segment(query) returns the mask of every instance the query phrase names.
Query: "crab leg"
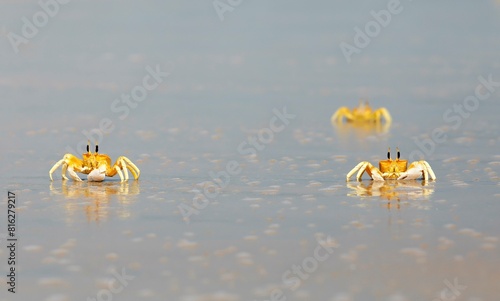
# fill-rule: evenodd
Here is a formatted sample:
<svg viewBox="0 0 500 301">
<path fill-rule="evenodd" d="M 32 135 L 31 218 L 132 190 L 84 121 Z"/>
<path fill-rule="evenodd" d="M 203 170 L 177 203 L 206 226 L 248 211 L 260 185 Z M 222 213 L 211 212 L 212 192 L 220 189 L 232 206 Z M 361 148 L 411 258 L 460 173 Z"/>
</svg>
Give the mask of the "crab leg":
<svg viewBox="0 0 500 301">
<path fill-rule="evenodd" d="M 332 123 L 339 122 L 341 122 L 343 117 L 344 117 L 348 120 L 354 119 L 349 108 L 345 107 L 341 107 L 332 115 L 331 120 Z"/>
<path fill-rule="evenodd" d="M 357 181 L 361 181 L 362 175 L 363 175 L 366 170 L 367 172 L 367 168 L 370 163 L 368 162 L 364 162 L 362 166 L 359 169 L 356 176 Z"/>
<path fill-rule="evenodd" d="M 115 165 L 117 166 L 114 166 L 114 168 L 117 172 L 120 177 L 120 179 L 123 183 L 124 180 L 123 175 L 119 166 Z"/>
<path fill-rule="evenodd" d="M 140 175 L 140 171 L 138 168 L 131 160 L 124 156 L 120 156 L 115 164 L 115 166 L 119 167 L 121 170 L 122 168 L 125 175 L 125 180 L 129 179 L 128 171 L 130 171 L 135 179 L 137 180 L 138 179 Z"/>
<path fill-rule="evenodd" d="M 436 177 L 429 163 L 425 161 L 421 161 L 421 162 L 425 167 L 429 175 L 431 180 L 435 180 L 436 178 Z"/>
<path fill-rule="evenodd" d="M 140 175 L 140 171 L 138 167 L 129 159 L 128 158 L 123 156 L 122 159 L 126 162 L 126 166 L 130 171 L 136 180 L 138 179 Z"/>
<path fill-rule="evenodd" d="M 383 181 L 385 180 L 382 174 L 379 169 L 374 166 L 370 163 L 369 162 L 366 170 L 367 172 L 371 177 L 374 181 Z M 362 180 L 361 179 L 361 177 L 359 177 L 358 181 Z"/>
<path fill-rule="evenodd" d="M 362 161 L 357 165 L 348 173 L 346 177 L 346 181 L 349 181 L 351 176 L 355 173 L 357 172 L 357 176 L 356 177 L 357 181 L 361 181 L 361 178 L 364 173 L 365 172 L 369 173 L 368 174 L 373 180 L 378 181 L 384 181 L 382 174 L 379 170 L 379 169 L 375 167 L 370 163 L 366 161 Z"/>
<path fill-rule="evenodd" d="M 81 179 L 73 169 L 73 167 L 68 165 L 67 170 L 71 178 L 75 181 L 82 181 Z"/>
<path fill-rule="evenodd" d="M 62 179 L 67 180 L 69 179 L 66 176 L 66 172 L 68 168 L 68 165 L 67 164 L 63 164 L 61 169 Z"/>
<path fill-rule="evenodd" d="M 52 175 L 56 169 L 64 163 L 66 162 L 64 161 L 66 160 L 62 159 L 60 160 L 54 164 L 52 168 L 50 169 L 49 174 L 51 181 L 53 181 L 53 179 Z M 64 174 L 65 174 L 66 168 L 67 170 L 67 165 L 65 164 L 62 169 L 63 169 L 62 177 L 63 179 L 67 179 Z"/>
<path fill-rule="evenodd" d="M 81 180 L 75 172 L 74 169 L 75 169 L 80 172 L 80 168 L 82 165 L 82 161 L 73 155 L 68 153 L 69 154 L 65 154 L 63 158 L 54 164 L 54 166 L 50 169 L 49 174 L 51 181 L 53 181 L 52 175 L 56 169 L 62 165 L 62 179 L 66 180 L 68 179 L 65 175 L 67 170 L 69 173 L 71 178 L 75 180 L 76 181 L 81 181 Z"/>
<path fill-rule="evenodd" d="M 381 122 L 381 118 L 382 116 L 385 120 L 387 124 L 389 124 L 393 121 L 392 120 L 391 116 L 386 108 L 380 108 L 375 111 L 375 122 Z"/>
<path fill-rule="evenodd" d="M 124 157 L 121 157 L 120 160 L 120 162 L 122 166 L 125 179 L 125 181 L 128 181 L 129 180 L 129 176 L 126 161 L 125 163 Z"/>
<path fill-rule="evenodd" d="M 346 181 L 349 181 L 353 174 L 360 170 L 364 170 L 365 167 L 368 162 L 364 161 L 363 161 L 358 164 L 348 173 L 346 177 Z"/>
</svg>

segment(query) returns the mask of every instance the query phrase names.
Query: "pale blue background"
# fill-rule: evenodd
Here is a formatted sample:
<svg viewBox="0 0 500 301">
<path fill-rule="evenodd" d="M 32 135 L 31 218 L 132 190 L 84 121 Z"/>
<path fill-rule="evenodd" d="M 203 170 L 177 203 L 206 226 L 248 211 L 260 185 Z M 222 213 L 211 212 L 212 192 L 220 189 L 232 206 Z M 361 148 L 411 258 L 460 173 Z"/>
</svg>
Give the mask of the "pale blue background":
<svg viewBox="0 0 500 301">
<path fill-rule="evenodd" d="M 24 246 L 39 246 L 39 252 L 20 249 L 23 300 L 83 300 L 97 295 L 96 279 L 109 278 L 109 268 L 127 267 L 138 278 L 115 300 L 136 300 L 148 295 L 151 300 L 183 300 L 223 290 L 242 300 L 265 299 L 255 292 L 271 285 L 281 286 L 281 273 L 311 254 L 318 231 L 337 238 L 340 249 L 316 271 L 303 288 L 311 300 L 333 300 L 344 293 L 353 300 L 433 300 L 444 287 L 444 279 L 468 285 L 462 300 L 492 300 L 498 293 L 498 246 L 489 251 L 483 245 L 488 237 L 499 238 L 498 163 L 500 92 L 496 91 L 455 130 L 442 118 L 444 112 L 474 93 L 480 75 L 500 81 L 500 3 L 496 1 L 401 1 L 403 11 L 348 64 L 339 48 L 341 41 L 352 43 L 355 27 L 362 27 L 373 18 L 369 11 L 385 9 L 389 1 L 244 1 L 220 21 L 211 1 L 74 1 L 60 7 L 59 13 L 16 55 L 7 38 L 8 32 L 20 33 L 23 16 L 30 18 L 40 9 L 37 1 L 0 1 L 0 147 L 1 187 L 17 191 L 22 209 L 18 223 Z M 447 141 L 437 145 L 426 157 L 438 177 L 429 196 L 419 196 L 422 187 L 403 187 L 401 208 L 388 209 L 384 197 L 357 197 L 344 181 L 345 174 L 361 160 L 376 161 L 385 157 L 387 147 L 400 147 L 404 159 L 438 127 L 446 131 Z M 135 193 L 115 193 L 121 187 L 114 177 L 101 185 L 61 183 L 58 169 L 51 187 L 47 170 L 71 148 L 88 139 L 81 133 L 97 127 L 102 118 L 111 118 L 117 129 L 102 138 L 100 150 L 115 159 L 124 154 L 140 166 L 142 174 Z M 341 131 L 330 124 L 330 116 L 339 106 L 355 106 L 362 97 L 377 107 L 386 106 L 395 120 L 388 133 Z M 209 181 L 209 171 L 220 171 L 230 159 L 246 164 L 243 170 L 208 208 L 187 225 L 181 218 L 177 204 L 190 203 L 200 182 Z M 172 74 L 122 121 L 110 108 L 112 101 L 141 83 L 146 66 L 159 66 Z M 297 116 L 250 164 L 237 152 L 239 144 L 269 125 L 273 109 L 285 108 Z M 232 246 L 253 256 L 254 266 L 240 266 L 234 254 L 224 257 L 214 256 L 214 251 Z M 46 264 L 44 260 L 71 238 L 77 242 L 61 263 Z M 426 250 L 426 263 L 417 263 L 414 257 L 400 252 L 408 247 Z M 231 286 L 220 279 L 221 268 L 238 274 Z M 176 246 L 184 238 L 200 244 L 193 252 Z M 454 247 L 444 251 L 437 249 L 441 236 L 455 241 Z M 42 277 L 64 279 L 66 285 L 40 285 Z M 101 221 L 93 221 L 86 207 L 101 207 Z M 343 256 L 356 249 L 361 254 L 352 265 Z M 300 295 L 286 289 L 287 300 L 308 300 Z M 482 234 L 475 238 L 457 232 L 462 229 L 472 229 Z M 274 222 L 280 226 L 275 237 L 264 234 Z M 4 295 L 5 287 L 0 285 L 0 300 L 13 300 Z M 273 185 L 279 187 L 277 194 L 265 194 Z M 258 235 L 257 242 L 242 239 L 248 235 Z M 259 274 L 258 265 L 267 267 L 267 275 Z M 106 257 L 109 252 L 119 255 L 115 262 Z M 6 267 L 3 254 L 0 264 L 2 275 Z M 200 265 L 199 258 L 210 261 L 208 267 Z M 456 231 L 443 226 L 456 225 Z"/>
</svg>

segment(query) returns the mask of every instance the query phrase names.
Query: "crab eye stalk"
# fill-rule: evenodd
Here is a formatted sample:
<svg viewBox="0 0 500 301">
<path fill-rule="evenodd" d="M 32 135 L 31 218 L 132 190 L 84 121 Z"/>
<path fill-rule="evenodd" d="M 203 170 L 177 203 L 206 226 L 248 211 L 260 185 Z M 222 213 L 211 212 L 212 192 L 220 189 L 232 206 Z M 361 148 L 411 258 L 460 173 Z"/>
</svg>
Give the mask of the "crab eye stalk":
<svg viewBox="0 0 500 301">
<path fill-rule="evenodd" d="M 88 141 L 87 148 L 87 153 L 91 152 L 90 151 L 90 141 Z"/>
<path fill-rule="evenodd" d="M 400 157 L 400 152 L 398 147 L 397 149 L 397 158 L 399 161 Z"/>
<path fill-rule="evenodd" d="M 98 153 L 98 145 L 96 141 L 95 152 L 96 153 Z"/>
<path fill-rule="evenodd" d="M 390 146 L 388 149 L 387 155 L 387 159 L 390 160 L 391 159 L 390 150 Z"/>
</svg>

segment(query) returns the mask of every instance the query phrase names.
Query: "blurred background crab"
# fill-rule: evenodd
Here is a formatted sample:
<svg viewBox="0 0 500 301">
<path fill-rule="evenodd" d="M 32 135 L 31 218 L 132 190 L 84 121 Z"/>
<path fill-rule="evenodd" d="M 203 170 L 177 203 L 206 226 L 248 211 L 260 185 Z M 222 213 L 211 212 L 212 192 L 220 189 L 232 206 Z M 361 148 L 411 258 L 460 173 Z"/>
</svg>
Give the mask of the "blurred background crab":
<svg viewBox="0 0 500 301">
<path fill-rule="evenodd" d="M 408 160 L 400 160 L 400 152 L 398 148 L 396 161 L 391 159 L 390 147 L 387 154 L 387 160 L 383 160 L 379 161 L 379 168 L 377 168 L 367 161 L 362 161 L 353 168 L 346 176 L 346 181 L 349 181 L 353 174 L 357 172 L 357 176 L 356 177 L 357 181 L 361 181 L 361 178 L 365 171 L 374 181 L 383 181 L 388 179 L 407 180 L 422 178 L 426 180 L 430 179 L 435 181 L 436 177 L 430 165 L 426 161 L 422 160 L 413 162 L 408 166 Z"/>
<path fill-rule="evenodd" d="M 137 167 L 131 160 L 124 156 L 118 157 L 114 165 L 111 165 L 111 160 L 109 156 L 105 154 L 99 154 L 97 142 L 95 148 L 95 153 L 90 152 L 90 140 L 87 146 L 87 153 L 83 153 L 82 160 L 75 156 L 69 153 L 64 155 L 62 159 L 55 163 L 49 172 L 50 179 L 53 181 L 52 174 L 58 167 L 62 166 L 62 179 L 67 180 L 66 171 L 74 181 L 82 181 L 77 173 L 87 174 L 88 181 L 92 181 L 99 182 L 104 180 L 105 176 L 112 177 L 117 174 L 119 175 L 122 182 L 130 180 L 129 179 L 128 169 L 136 180 L 140 177 L 140 171 Z"/>
<path fill-rule="evenodd" d="M 369 123 L 373 123 L 377 124 L 382 123 L 382 119 L 384 119 L 386 124 L 390 124 L 392 121 L 391 115 L 387 109 L 383 107 L 373 110 L 367 101 L 360 101 L 359 106 L 352 109 L 350 109 L 347 107 L 341 107 L 332 115 L 331 120 L 332 124 L 340 124 L 344 120 L 349 123 L 358 123 L 362 124 Z"/>
</svg>

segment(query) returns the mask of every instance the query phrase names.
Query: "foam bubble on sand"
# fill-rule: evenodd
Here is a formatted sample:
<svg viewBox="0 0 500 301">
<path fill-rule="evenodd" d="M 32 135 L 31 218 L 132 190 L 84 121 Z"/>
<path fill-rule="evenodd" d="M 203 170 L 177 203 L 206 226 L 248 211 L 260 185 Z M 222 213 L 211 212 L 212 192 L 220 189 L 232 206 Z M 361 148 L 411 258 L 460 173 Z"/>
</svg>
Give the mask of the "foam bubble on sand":
<svg viewBox="0 0 500 301">
<path fill-rule="evenodd" d="M 237 259 L 239 264 L 247 266 L 253 265 L 254 263 L 253 258 L 251 254 L 246 252 L 240 252 L 235 255 L 235 256 Z"/>
<path fill-rule="evenodd" d="M 57 249 L 55 249 L 50 252 L 53 255 L 57 257 L 63 257 L 67 255 L 68 254 L 68 250 L 59 248 Z"/>
<path fill-rule="evenodd" d="M 62 246 L 61 244 L 61 248 L 65 248 L 67 249 L 74 248 L 76 245 L 77 240 L 73 238 L 72 239 L 68 239 Z"/>
<path fill-rule="evenodd" d="M 458 233 L 464 235 L 472 237 L 479 237 L 483 235 L 479 232 L 473 229 L 469 228 L 464 228 L 460 230 L 459 229 Z"/>
<path fill-rule="evenodd" d="M 334 170 L 330 169 L 326 169 L 328 170 L 322 170 L 315 172 L 310 173 L 310 175 L 317 176 L 324 176 L 330 174 L 334 172 Z"/>
<path fill-rule="evenodd" d="M 317 169 L 321 168 L 321 165 L 317 163 L 309 163 L 311 164 L 306 164 L 306 167 Z"/>
<path fill-rule="evenodd" d="M 198 247 L 198 243 L 194 241 L 191 241 L 187 239 L 182 239 L 178 241 L 177 246 L 179 248 L 185 250 L 193 250 L 197 248 Z"/>
<path fill-rule="evenodd" d="M 207 257 L 196 255 L 198 256 L 192 256 L 188 257 L 188 261 L 191 262 L 204 262 L 206 258 Z"/>
<path fill-rule="evenodd" d="M 106 254 L 105 258 L 111 261 L 116 261 L 118 258 L 118 254 L 117 254 L 113 252 L 111 253 Z"/>
<path fill-rule="evenodd" d="M 353 299 L 351 295 L 347 293 L 338 293 L 333 297 L 332 297 L 331 301 L 352 301 Z"/>
<path fill-rule="evenodd" d="M 311 295 L 309 291 L 304 289 L 301 289 L 294 292 L 294 299 L 299 300 L 311 300 Z"/>
<path fill-rule="evenodd" d="M 427 252 L 420 248 L 404 248 L 399 251 L 403 254 L 409 255 L 415 257 L 417 263 L 425 263 L 427 255 Z"/>
<path fill-rule="evenodd" d="M 443 228 L 450 230 L 454 230 L 458 227 L 454 224 L 447 224 L 443 226 L 445 227 Z"/>
<path fill-rule="evenodd" d="M 340 259 L 347 262 L 351 263 L 355 263 L 357 261 L 358 257 L 358 251 L 354 249 L 352 249 L 345 253 L 340 254 Z"/>
<path fill-rule="evenodd" d="M 451 157 L 443 160 L 443 163 L 450 163 L 458 161 L 462 160 L 461 159 L 461 158 L 457 156 L 453 157 Z"/>
<path fill-rule="evenodd" d="M 57 261 L 54 257 L 48 256 L 50 257 L 46 257 L 40 261 L 44 264 L 52 264 L 57 262 Z"/>
<path fill-rule="evenodd" d="M 206 294 L 198 295 L 200 294 L 192 295 L 185 295 L 180 297 L 180 301 L 239 301 L 241 300 L 239 295 L 236 295 L 222 291 L 220 292 L 210 293 Z"/>
<path fill-rule="evenodd" d="M 263 200 L 263 198 L 257 197 L 246 197 L 242 199 L 244 201 L 259 202 Z"/>
<path fill-rule="evenodd" d="M 464 187 L 469 186 L 469 184 L 461 180 L 453 180 L 449 181 L 451 182 L 453 186 L 460 187 Z"/>
<path fill-rule="evenodd" d="M 38 281 L 38 285 L 45 287 L 60 287 L 69 286 L 69 283 L 63 279 L 62 278 L 52 277 L 46 277 L 44 278 L 40 278 Z"/>
<path fill-rule="evenodd" d="M 155 296 L 156 295 L 154 291 L 150 289 L 142 289 L 138 292 L 138 296 L 141 298 L 151 298 Z"/>
<path fill-rule="evenodd" d="M 437 240 L 439 241 L 438 249 L 443 251 L 447 250 L 454 245 L 454 241 L 449 239 L 445 237 L 441 237 Z"/>
<path fill-rule="evenodd" d="M 233 253 L 237 251 L 237 248 L 234 246 L 230 246 L 224 249 L 221 249 L 214 251 L 214 255 L 222 257 Z"/>
<path fill-rule="evenodd" d="M 98 278 L 95 280 L 96 284 L 96 286 L 100 289 L 108 289 L 114 284 L 116 280 L 114 278 L 108 277 L 104 277 L 102 278 Z"/>
<path fill-rule="evenodd" d="M 302 199 L 306 201 L 315 201 L 317 200 L 315 196 L 311 194 L 307 194 L 309 195 L 301 195 Z"/>
<path fill-rule="evenodd" d="M 350 222 L 350 225 L 358 229 L 362 229 L 366 228 L 366 225 L 362 223 L 363 222 L 356 220 L 354 220 Z"/>
<path fill-rule="evenodd" d="M 275 195 L 279 193 L 281 187 L 278 185 L 271 185 L 266 189 L 258 191 L 260 194 L 265 195 Z"/>
<path fill-rule="evenodd" d="M 484 239 L 485 241 L 494 243 L 499 241 L 498 237 L 488 236 L 486 237 L 484 237 Z"/>
<path fill-rule="evenodd" d="M 62 294 L 54 294 L 49 296 L 44 300 L 47 301 L 68 301 L 71 299 L 67 296 Z"/>
<path fill-rule="evenodd" d="M 319 191 L 330 192 L 334 192 L 339 189 L 338 188 L 336 185 L 331 185 L 333 186 L 329 186 L 324 188 L 319 189 Z"/>
<path fill-rule="evenodd" d="M 219 275 L 219 279 L 223 282 L 234 282 L 237 278 L 237 274 L 233 272 L 223 272 Z"/>
<path fill-rule="evenodd" d="M 264 233 L 267 235 L 272 236 L 277 234 L 278 232 L 276 228 L 269 228 L 265 230 L 264 229 Z"/>
<path fill-rule="evenodd" d="M 496 245 L 492 243 L 483 243 L 480 248 L 484 250 L 485 250 L 489 251 L 494 250 L 496 249 Z"/>
<path fill-rule="evenodd" d="M 456 255 L 452 258 L 456 261 L 458 262 L 462 262 L 466 259 L 461 255 Z"/>
<path fill-rule="evenodd" d="M 256 235 L 248 235 L 246 236 L 242 239 L 249 241 L 254 241 L 258 239 L 259 237 Z"/>
<path fill-rule="evenodd" d="M 335 162 L 343 163 L 347 162 L 347 156 L 345 155 L 336 155 L 332 156 L 332 157 Z"/>
<path fill-rule="evenodd" d="M 406 301 L 410 300 L 408 299 L 404 296 L 398 293 L 394 294 L 391 294 L 393 295 L 389 296 L 387 300 L 390 301 Z"/>
<path fill-rule="evenodd" d="M 329 236 L 324 239 L 317 239 L 318 243 L 319 244 L 324 247 L 331 248 L 336 248 L 340 245 L 339 244 L 336 239 Z"/>
<path fill-rule="evenodd" d="M 43 248 L 42 246 L 38 245 L 29 245 L 22 248 L 27 252 L 40 252 Z"/>
<path fill-rule="evenodd" d="M 142 264 L 138 262 L 132 262 L 128 264 L 127 267 L 128 268 L 132 270 L 140 270 L 142 268 Z"/>
<path fill-rule="evenodd" d="M 322 185 L 322 183 L 317 181 L 310 181 L 308 185 L 305 186 L 308 188 L 317 187 L 321 187 Z"/>
<path fill-rule="evenodd" d="M 70 265 L 72 266 L 68 266 L 67 270 L 71 272 L 80 272 L 82 270 L 81 266 L 75 265 Z"/>
<path fill-rule="evenodd" d="M 131 241 L 134 243 L 139 243 L 143 241 L 143 238 L 141 237 L 135 237 L 137 238 L 133 238 Z"/>
</svg>

